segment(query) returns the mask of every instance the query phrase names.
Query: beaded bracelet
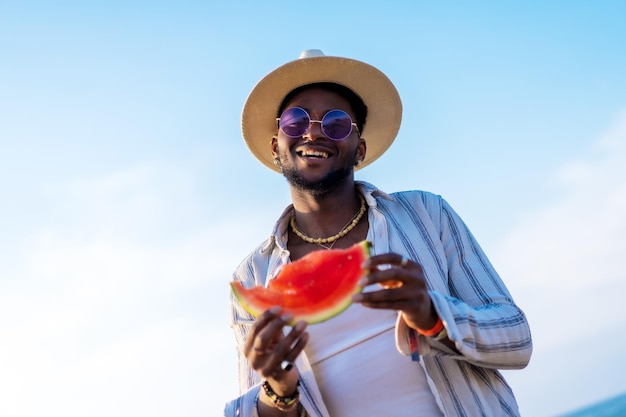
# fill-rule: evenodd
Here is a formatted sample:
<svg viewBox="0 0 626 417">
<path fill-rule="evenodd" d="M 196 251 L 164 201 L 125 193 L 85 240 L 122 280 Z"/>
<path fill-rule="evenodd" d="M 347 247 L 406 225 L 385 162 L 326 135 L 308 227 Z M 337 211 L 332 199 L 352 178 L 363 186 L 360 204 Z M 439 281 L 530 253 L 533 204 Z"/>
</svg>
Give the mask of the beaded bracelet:
<svg viewBox="0 0 626 417">
<path fill-rule="evenodd" d="M 267 380 L 265 380 L 262 385 L 263 390 L 268 397 L 280 411 L 285 412 L 290 410 L 297 406 L 299 401 L 299 389 L 298 391 L 299 380 L 297 384 L 295 393 L 290 396 L 286 397 L 282 397 L 275 393 Z"/>
</svg>

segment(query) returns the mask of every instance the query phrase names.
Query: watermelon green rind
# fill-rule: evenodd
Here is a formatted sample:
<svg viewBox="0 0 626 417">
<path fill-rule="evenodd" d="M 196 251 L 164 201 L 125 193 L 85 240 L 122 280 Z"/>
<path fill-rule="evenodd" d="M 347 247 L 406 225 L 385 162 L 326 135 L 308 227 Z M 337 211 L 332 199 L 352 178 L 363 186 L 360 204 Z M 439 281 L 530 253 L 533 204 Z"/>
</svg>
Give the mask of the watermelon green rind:
<svg viewBox="0 0 626 417">
<path fill-rule="evenodd" d="M 252 302 L 251 293 L 252 289 L 248 289 L 243 286 L 240 281 L 234 281 L 230 283 L 230 285 L 233 293 L 239 302 L 246 311 L 255 317 L 260 316 L 267 308 L 257 303 Z M 271 305 L 280 305 L 280 302 Z"/>
<path fill-rule="evenodd" d="M 293 325 L 301 320 L 311 324 L 323 322 L 345 311 L 352 303 L 352 296 L 362 291 L 363 287 L 358 285 L 358 280 L 368 272 L 360 266 L 370 255 L 370 242 L 362 241 L 347 249 L 323 250 L 312 252 L 299 260 L 286 265 L 276 278 L 271 281 L 267 287 L 257 286 L 247 289 L 238 281 L 231 282 L 231 288 L 242 307 L 256 318 L 270 307 L 281 305 L 283 312 L 293 313 L 293 318 L 289 324 Z"/>
</svg>

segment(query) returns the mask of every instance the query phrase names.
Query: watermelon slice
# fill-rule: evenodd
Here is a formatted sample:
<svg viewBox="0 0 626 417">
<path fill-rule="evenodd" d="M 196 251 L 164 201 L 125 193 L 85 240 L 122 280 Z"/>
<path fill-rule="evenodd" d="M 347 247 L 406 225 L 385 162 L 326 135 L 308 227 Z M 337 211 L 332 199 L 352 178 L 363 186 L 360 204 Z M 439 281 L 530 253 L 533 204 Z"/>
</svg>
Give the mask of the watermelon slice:
<svg viewBox="0 0 626 417">
<path fill-rule="evenodd" d="M 302 320 L 310 324 L 323 322 L 339 314 L 349 307 L 352 302 L 352 296 L 363 289 L 357 282 L 368 272 L 360 266 L 370 255 L 370 242 L 362 241 L 346 249 L 319 250 L 310 253 L 298 260 L 284 265 L 277 277 L 270 281 L 267 287 L 261 286 L 246 288 L 238 281 L 230 282 L 233 292 L 243 307 L 251 314 L 256 317 L 273 306 L 281 306 L 284 313 L 288 312 L 294 315 L 290 325 Z"/>
</svg>

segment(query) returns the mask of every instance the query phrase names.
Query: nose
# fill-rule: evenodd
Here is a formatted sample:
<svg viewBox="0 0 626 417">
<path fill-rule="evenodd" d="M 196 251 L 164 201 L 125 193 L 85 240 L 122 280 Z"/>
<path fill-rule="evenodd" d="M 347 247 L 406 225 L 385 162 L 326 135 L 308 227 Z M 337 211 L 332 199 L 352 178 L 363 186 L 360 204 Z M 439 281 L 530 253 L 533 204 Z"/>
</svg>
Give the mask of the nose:
<svg viewBox="0 0 626 417">
<path fill-rule="evenodd" d="M 303 138 L 309 141 L 313 141 L 320 138 L 326 138 L 321 128 L 321 121 L 311 120 L 309 124 L 308 130 L 303 134 Z"/>
</svg>

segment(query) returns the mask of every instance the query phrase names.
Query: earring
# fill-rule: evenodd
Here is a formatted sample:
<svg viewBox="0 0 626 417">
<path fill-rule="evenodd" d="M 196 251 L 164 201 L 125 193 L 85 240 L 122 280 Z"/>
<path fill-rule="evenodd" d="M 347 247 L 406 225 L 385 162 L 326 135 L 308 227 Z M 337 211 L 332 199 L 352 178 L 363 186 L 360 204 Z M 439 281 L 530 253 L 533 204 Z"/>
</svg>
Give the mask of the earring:
<svg viewBox="0 0 626 417">
<path fill-rule="evenodd" d="M 278 158 L 274 158 L 273 161 L 274 165 L 279 166 L 279 160 Z"/>
</svg>

